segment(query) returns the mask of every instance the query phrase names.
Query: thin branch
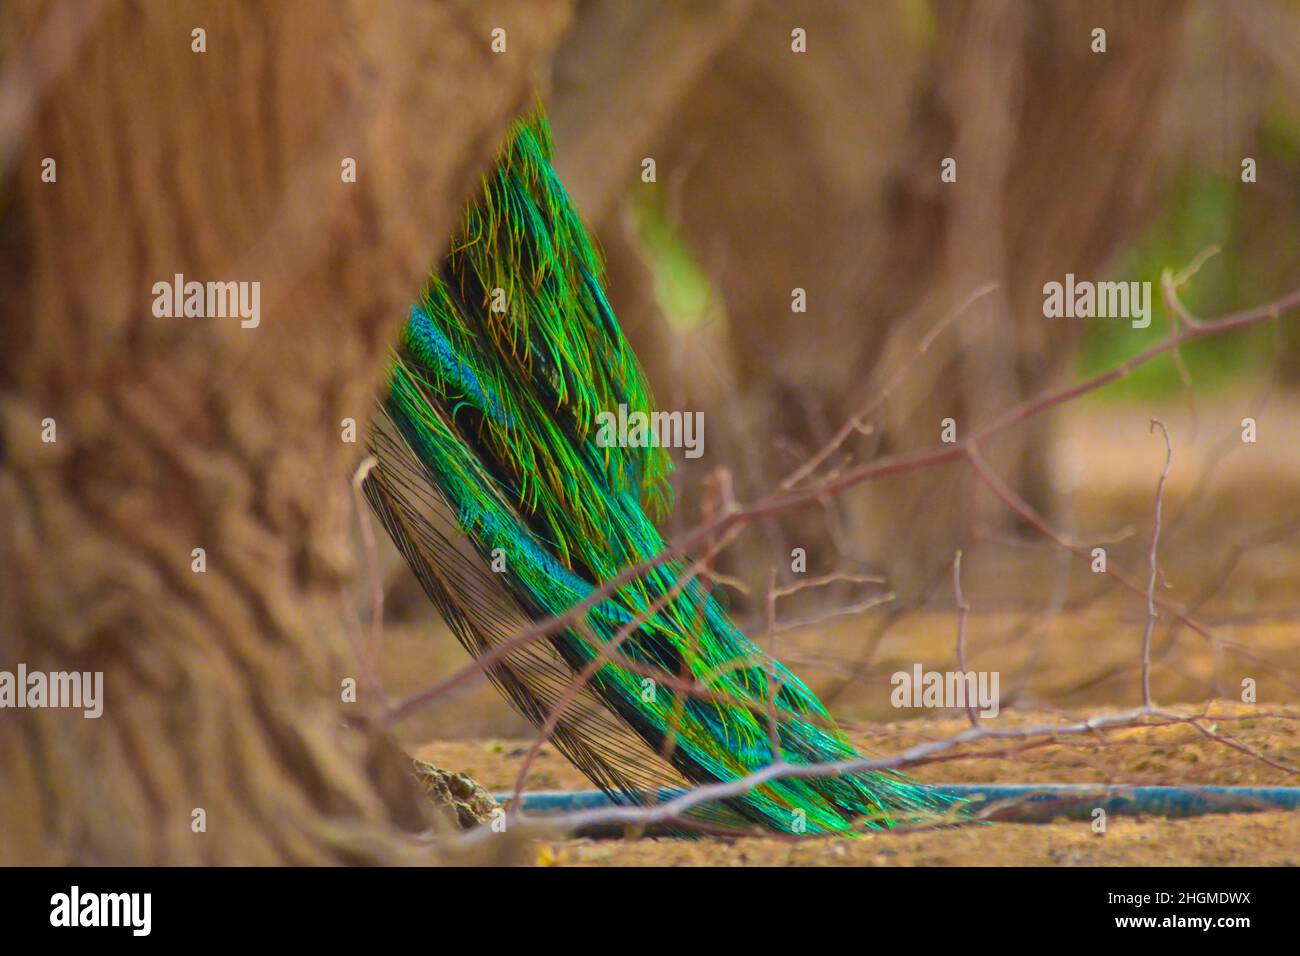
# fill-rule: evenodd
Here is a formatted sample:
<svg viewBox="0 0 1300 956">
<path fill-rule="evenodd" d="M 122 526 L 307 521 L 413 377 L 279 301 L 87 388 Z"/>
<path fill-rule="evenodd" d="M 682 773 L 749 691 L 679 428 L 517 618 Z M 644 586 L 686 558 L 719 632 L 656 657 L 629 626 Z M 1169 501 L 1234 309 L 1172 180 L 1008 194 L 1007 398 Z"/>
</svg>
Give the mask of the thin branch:
<svg viewBox="0 0 1300 956">
<path fill-rule="evenodd" d="M 953 584 L 958 615 L 957 626 L 956 649 L 957 671 L 964 676 L 967 672 L 965 658 L 965 639 L 967 619 L 971 606 L 965 601 L 961 586 L 961 576 L 962 550 L 957 550 L 953 564 Z M 973 702 L 967 699 L 967 714 L 972 726 L 979 726 L 980 718 Z"/>
<path fill-rule="evenodd" d="M 864 421 L 882 406 L 906 377 L 914 363 L 924 355 L 937 337 L 958 317 L 979 299 L 995 291 L 999 283 L 991 282 L 976 289 L 960 304 L 946 315 L 924 336 L 915 352 L 901 365 L 897 367 L 880 392 L 865 406 L 845 422 L 828 443 L 780 483 L 781 491 L 789 491 L 810 475 L 855 432 L 866 434 L 870 433 L 870 426 Z"/>
<path fill-rule="evenodd" d="M 1166 426 L 1158 419 L 1151 419 L 1150 430 L 1154 433 L 1155 427 L 1159 427 L 1164 438 L 1166 449 L 1165 463 L 1157 484 L 1155 499 L 1154 526 L 1148 554 L 1149 575 L 1147 589 L 1147 617 L 1142 646 L 1142 682 L 1143 706 L 1153 707 L 1150 682 L 1151 661 L 1150 656 L 1151 644 L 1155 623 L 1158 617 L 1154 597 L 1157 577 L 1158 545 L 1161 530 L 1164 489 L 1171 465 L 1173 452 L 1172 445 Z"/>
<path fill-rule="evenodd" d="M 359 465 L 352 479 L 353 502 L 359 522 L 367 568 L 367 576 L 371 590 L 371 630 L 367 648 L 370 659 L 370 666 L 374 667 L 380 652 L 384 612 L 384 588 L 375 535 L 369 519 L 369 511 L 363 499 L 362 487 L 367 476 L 378 464 L 377 458 L 369 454 Z"/>
</svg>

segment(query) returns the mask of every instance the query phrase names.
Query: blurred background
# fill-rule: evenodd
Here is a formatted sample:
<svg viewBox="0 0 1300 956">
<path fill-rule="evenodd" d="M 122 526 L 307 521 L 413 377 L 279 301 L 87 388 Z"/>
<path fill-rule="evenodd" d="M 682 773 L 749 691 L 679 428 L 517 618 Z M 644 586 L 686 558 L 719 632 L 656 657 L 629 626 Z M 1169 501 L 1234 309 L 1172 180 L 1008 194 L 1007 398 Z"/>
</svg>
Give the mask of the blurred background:
<svg viewBox="0 0 1300 956">
<path fill-rule="evenodd" d="M 581 2 L 554 58 L 545 104 L 554 126 L 559 171 L 607 255 L 609 295 L 664 408 L 704 412 L 705 455 L 690 461 L 677 452 L 675 533 L 717 513 L 726 486 L 744 503 L 767 494 L 863 407 L 888 394 L 821 474 L 888 454 L 936 446 L 945 417 L 964 435 L 1016 403 L 1122 362 L 1170 333 L 1159 278 L 1217 247 L 1181 292 L 1190 312 L 1206 318 L 1277 299 L 1300 281 L 1300 4 L 1283 0 L 964 2 L 957 0 L 611 3 Z M 1162 618 L 1155 636 L 1155 698 L 1168 702 L 1239 696 L 1241 677 L 1254 675 L 1275 699 L 1297 699 L 1300 544 L 1300 335 L 1293 320 L 1200 342 L 1154 361 L 1130 377 L 1007 433 L 982 450 L 997 473 L 1070 540 L 1107 549 L 1108 560 L 1144 582 L 1155 490 L 1166 450 L 1148 420 L 1165 421 L 1174 446 L 1161 548 L 1160 594 L 1194 610 L 1214 641 Z M 797 668 L 846 720 L 891 718 L 888 675 L 915 662 L 953 667 L 953 554 L 963 548 L 970 666 L 1001 671 L 1004 708 L 1135 704 L 1145 602 L 1026 527 L 959 462 L 864 484 L 815 507 L 754 525 L 718 560 L 719 588 L 751 634 Z M 390 554 L 384 682 L 393 695 L 425 686 L 464 661 L 395 555 Z M 1042 286 L 1070 274 L 1081 280 L 1151 282 L 1153 321 L 1143 330 L 1122 319 L 1045 319 Z M 523 734 L 525 726 L 481 686 L 412 719 L 402 730 L 408 738 Z M 781 596 L 777 632 L 767 635 L 766 592 L 825 576 L 836 580 Z M 1257 419 L 1258 442 L 1241 441 L 1244 417 Z M 940 181 L 944 159 L 956 159 L 956 182 Z M 795 548 L 807 553 L 805 574 L 791 568 Z M 806 311 L 792 310 L 793 290 L 805 291 Z M 642 178 L 644 159 L 654 159 L 655 181 Z"/>
<path fill-rule="evenodd" d="M 366 452 L 340 425 L 365 427 L 403 320 L 514 119 L 541 99 L 554 127 L 558 170 L 606 255 L 608 293 L 665 410 L 704 413 L 704 455 L 677 459 L 671 535 L 769 493 L 865 408 L 857 427 L 804 484 L 880 458 L 940 446 L 945 420 L 962 438 L 1016 405 L 1136 356 L 1169 333 L 1160 277 L 1200 262 L 1180 294 L 1202 318 L 1278 301 L 1300 285 L 1300 4 L 1297 0 L 293 0 L 274 3 L 8 0 L 0 5 L 0 670 L 103 672 L 103 719 L 48 707 L 6 711 L 0 723 L 0 863 L 427 863 L 428 795 L 408 769 L 412 750 L 496 789 L 512 785 L 529 730 L 485 680 L 467 681 L 393 727 L 389 706 L 469 664 L 383 535 L 372 563 L 352 482 Z M 1273 764 L 1184 735 L 1045 765 L 956 763 L 922 769 L 963 779 L 1293 783 L 1300 676 L 1300 316 L 1196 342 L 1101 390 L 1024 421 L 980 448 L 989 465 L 1061 540 L 1106 551 L 1108 565 L 1144 585 L 1164 443 L 1149 422 L 1161 418 L 1173 443 L 1155 590 L 1196 624 L 1162 613 L 1152 639 L 1153 697 L 1161 705 L 1237 702 L 1236 726 Z M 961 550 L 967 668 L 1000 672 L 1002 721 L 1136 706 L 1147 602 L 1024 523 L 959 463 L 900 473 L 751 526 L 713 563 L 714 586 L 753 639 L 796 668 L 864 748 L 878 750 L 961 728 L 963 716 L 892 708 L 890 676 L 901 669 L 956 669 L 954 557 Z M 261 282 L 261 324 L 154 315 L 152 285 L 180 273 L 197 280 Z M 1152 283 L 1153 320 L 1045 318 L 1043 286 L 1077 279 Z M 529 786 L 588 786 L 547 747 Z M 383 591 L 383 626 L 372 635 L 374 588 Z M 206 838 L 193 828 L 196 808 L 215 822 Z"/>
</svg>

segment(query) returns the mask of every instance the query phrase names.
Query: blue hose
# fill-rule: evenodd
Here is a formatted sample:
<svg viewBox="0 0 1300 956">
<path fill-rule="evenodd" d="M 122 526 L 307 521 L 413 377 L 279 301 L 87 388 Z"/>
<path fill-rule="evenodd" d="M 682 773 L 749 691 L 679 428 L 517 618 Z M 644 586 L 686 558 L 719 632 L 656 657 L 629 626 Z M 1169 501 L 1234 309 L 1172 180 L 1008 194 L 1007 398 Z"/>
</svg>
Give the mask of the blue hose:
<svg viewBox="0 0 1300 956">
<path fill-rule="evenodd" d="M 1300 809 L 1300 787 L 1167 786 L 1095 785 L 1085 784 L 978 784 L 970 785 L 936 785 L 934 789 L 943 794 L 966 799 L 973 810 L 983 813 L 987 819 L 1012 822 L 1042 822 L 1058 819 L 1090 819 L 1098 806 L 1109 815 L 1145 815 L 1169 817 L 1189 817 L 1215 813 L 1235 813 Z M 543 816 L 614 807 L 614 802 L 602 791 L 524 793 L 521 806 L 524 813 Z M 662 803 L 686 792 L 679 789 L 661 789 L 658 801 Z M 507 803 L 510 794 L 497 794 L 498 802 Z"/>
</svg>

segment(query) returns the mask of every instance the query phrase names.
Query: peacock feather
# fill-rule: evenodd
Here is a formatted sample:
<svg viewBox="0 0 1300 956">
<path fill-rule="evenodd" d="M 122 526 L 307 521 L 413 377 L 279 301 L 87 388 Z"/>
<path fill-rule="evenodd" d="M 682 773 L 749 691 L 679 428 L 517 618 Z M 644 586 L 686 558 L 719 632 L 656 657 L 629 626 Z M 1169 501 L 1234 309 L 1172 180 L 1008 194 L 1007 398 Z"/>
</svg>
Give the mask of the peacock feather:
<svg viewBox="0 0 1300 956">
<path fill-rule="evenodd" d="M 596 441 L 598 413 L 626 405 L 629 413 L 653 411 L 651 390 L 603 292 L 603 262 L 551 164 L 553 144 L 541 109 L 515 123 L 479 195 L 466 211 L 445 260 L 412 309 L 392 359 L 387 391 L 369 439 L 378 464 L 366 480 L 366 497 L 433 602 L 470 653 L 479 656 L 535 621 L 559 614 L 588 599 L 595 588 L 664 549 L 656 523 L 671 509 L 670 456 L 660 447 L 603 447 Z M 599 787 L 620 803 L 639 803 L 661 788 L 739 779 L 773 762 L 773 743 L 787 763 L 812 764 L 857 756 L 826 710 L 796 675 L 744 637 L 714 595 L 697 580 L 683 581 L 683 563 L 675 560 L 643 574 L 593 606 L 574 626 L 512 651 L 490 667 L 489 676 L 525 717 L 540 727 L 574 680 L 606 648 L 607 656 L 555 726 L 552 743 Z M 698 820 L 820 833 L 909 821 L 945 808 L 949 801 L 900 775 L 886 772 L 772 781 L 737 798 L 693 811 Z M 646 678 L 656 673 L 680 678 L 675 687 Z M 696 681 L 708 694 L 681 691 L 682 681 Z M 624 630 L 629 632 L 613 654 L 607 646 Z"/>
</svg>

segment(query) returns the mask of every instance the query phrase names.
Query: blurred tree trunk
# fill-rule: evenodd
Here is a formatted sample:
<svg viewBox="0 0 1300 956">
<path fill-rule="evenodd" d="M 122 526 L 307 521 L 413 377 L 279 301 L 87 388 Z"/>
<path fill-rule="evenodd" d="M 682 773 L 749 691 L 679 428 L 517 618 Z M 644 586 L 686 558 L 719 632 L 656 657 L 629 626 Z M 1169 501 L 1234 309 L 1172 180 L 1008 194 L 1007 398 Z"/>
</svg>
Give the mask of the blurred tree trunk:
<svg viewBox="0 0 1300 956">
<path fill-rule="evenodd" d="M 590 224 L 603 227 L 614 203 L 638 177 L 646 148 L 672 116 L 684 95 L 707 70 L 713 59 L 742 26 L 756 0 L 622 0 L 618 3 L 584 0 L 556 59 L 551 120 L 557 146 L 556 167 L 578 208 Z"/>
<path fill-rule="evenodd" d="M 413 838 L 429 817 L 407 762 L 374 723 L 376 701 L 344 702 L 343 680 L 358 677 L 343 595 L 351 576 L 349 479 L 363 447 L 342 441 L 342 419 L 364 425 L 382 376 L 384 352 L 510 118 L 531 103 L 537 70 L 547 63 L 569 12 L 565 0 L 525 5 L 409 2 L 382 7 L 341 0 L 327 4 L 8 3 L 0 11 L 0 61 L 11 80 L 0 114 L 0 162 L 8 159 L 0 205 L 0 439 L 0 670 L 103 671 L 103 717 L 85 720 L 78 711 L 12 710 L 0 715 L 0 863 L 263 863 L 386 862 L 425 859 Z M 179 272 L 188 280 L 261 282 L 261 324 L 242 329 L 237 318 L 154 318 L 152 285 Z M 507 29 L 507 53 L 490 53 L 490 30 Z M 57 182 L 41 181 L 43 157 L 56 160 Z M 343 159 L 356 159 L 356 183 L 341 181 Z M 206 53 L 191 51 L 193 29 L 206 30 Z M 43 419 L 54 419 L 58 440 L 41 442 Z M 194 548 L 205 549 L 206 571 L 194 571 Z"/>
<path fill-rule="evenodd" d="M 892 192 L 890 226 L 905 234 L 866 295 L 872 313 L 904 317 L 858 356 L 884 370 L 909 353 L 933 325 L 983 283 L 997 282 L 997 291 L 971 306 L 935 344 L 921 374 L 900 391 L 883 426 L 879 451 L 898 451 L 935 443 L 943 417 L 956 419 L 959 435 L 968 434 L 1010 405 L 1043 391 L 1065 370 L 1078 342 L 1080 326 L 1043 317 L 1043 284 L 1074 274 L 1101 280 L 1116 253 L 1136 233 L 1159 191 L 1160 143 L 1156 130 L 1182 48 L 1183 3 L 1148 0 L 1069 1 L 1045 5 L 947 0 L 938 5 L 937 35 L 921 111 Z M 914 593 L 927 586 L 973 533 L 1008 522 L 1012 516 L 960 464 L 867 489 L 855 499 L 854 525 L 877 542 L 908 541 L 909 551 L 900 567 L 903 588 Z M 981 450 L 996 470 L 1038 509 L 1051 515 L 1054 497 L 1047 472 L 1052 420 L 1042 417 Z M 958 182 L 940 185 L 937 172 L 942 159 L 957 158 Z M 1093 52 L 1093 28 L 1106 28 L 1106 52 Z M 933 248 L 932 266 L 919 266 L 914 251 Z"/>
<path fill-rule="evenodd" d="M 660 178 L 674 177 L 683 230 L 727 303 L 738 393 L 710 407 L 709 468 L 720 458 L 735 463 L 742 498 L 770 486 L 797 463 L 790 446 L 809 454 L 870 399 L 943 316 L 986 282 L 999 285 L 939 338 L 856 449 L 856 459 L 937 443 L 946 416 L 966 435 L 997 410 L 1045 386 L 1071 356 L 1076 331 L 1042 316 L 1042 284 L 1070 272 L 1096 277 L 1139 222 L 1157 184 L 1155 126 L 1181 46 L 1182 3 L 1065 0 L 1050 4 L 949 0 L 933 4 L 934 20 L 916 16 L 921 6 L 797 2 L 761 6 L 689 93 L 656 147 Z M 786 516 L 763 549 L 748 549 L 744 559 L 764 568 L 787 561 L 791 544 L 807 548 L 811 565 L 843 567 L 845 558 L 884 565 L 901 595 L 916 599 L 980 521 L 1001 520 L 1005 510 L 981 507 L 964 467 L 956 465 L 875 483 L 823 512 Z M 1010 483 L 1044 506 L 1051 504 L 1044 466 L 1050 424 L 1043 421 L 991 449 L 988 455 Z M 807 54 L 790 52 L 791 25 L 807 29 Z M 1090 51 L 1092 28 L 1108 29 L 1108 52 Z M 940 183 L 943 158 L 957 159 L 957 182 Z M 807 290 L 807 313 L 791 311 L 794 288 Z"/>
</svg>

